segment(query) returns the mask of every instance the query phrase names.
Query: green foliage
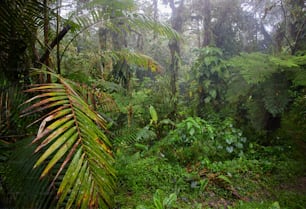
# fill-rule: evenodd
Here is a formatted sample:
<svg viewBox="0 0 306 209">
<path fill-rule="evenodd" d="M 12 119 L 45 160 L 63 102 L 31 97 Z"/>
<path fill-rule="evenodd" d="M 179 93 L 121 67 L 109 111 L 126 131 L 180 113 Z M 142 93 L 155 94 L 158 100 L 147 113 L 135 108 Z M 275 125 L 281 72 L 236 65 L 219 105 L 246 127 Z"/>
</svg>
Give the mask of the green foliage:
<svg viewBox="0 0 306 209">
<path fill-rule="evenodd" d="M 260 53 L 253 53 L 247 54 L 248 53 L 243 53 L 238 56 L 231 58 L 227 63 L 229 66 L 239 70 L 238 72 L 242 75 L 245 81 L 249 84 L 257 84 L 263 82 L 270 77 L 273 73 L 282 72 L 286 70 L 291 70 L 299 68 L 299 66 L 292 57 L 279 57 L 273 56 L 266 54 Z"/>
<path fill-rule="evenodd" d="M 50 189 L 54 190 L 59 198 L 57 201 L 57 208 L 63 207 L 68 208 L 78 205 L 82 208 L 94 207 L 95 208 L 109 208 L 112 204 L 112 197 L 114 186 L 115 172 L 112 166 L 113 160 L 112 154 L 110 149 L 111 145 L 105 133 L 107 128 L 106 121 L 91 108 L 86 102 L 81 88 L 69 81 L 55 74 L 50 74 L 58 79 L 58 83 L 53 83 L 35 86 L 31 87 L 27 92 L 40 94 L 26 101 L 27 104 L 35 102 L 23 111 L 24 115 L 32 114 L 44 110 L 49 110 L 49 112 L 41 118 L 40 126 L 36 136 L 32 143 L 39 143 L 34 152 L 39 156 L 34 165 L 34 170 L 38 168 L 43 168 L 39 177 L 43 179 L 48 177 L 50 181 Z"/>
<path fill-rule="evenodd" d="M 41 26 L 43 23 L 43 5 L 40 1 L 35 0 L 31 0 L 27 1 L 19 0 L 13 2 L 9 0 L 1 1 L 0 8 L 0 16 L 1 20 L 0 27 L 0 37 L 1 41 L 0 46 L 1 50 L 0 59 L 0 71 L 11 81 L 16 83 L 21 82 L 26 78 L 23 76 L 27 75 L 28 69 L 27 62 L 32 59 L 32 53 L 34 53 L 32 49 L 32 45 L 37 38 L 35 32 L 37 27 Z"/>
<path fill-rule="evenodd" d="M 293 84 L 296 86 L 306 86 L 306 70 L 304 69 L 300 69 L 302 70 L 297 71 L 295 75 L 293 80 Z"/>
<path fill-rule="evenodd" d="M 18 175 L 11 175 L 10 168 L 8 164 L 12 165 L 11 155 L 16 149 L 14 148 L 22 145 L 18 142 L 16 146 L 15 143 L 29 136 L 33 130 L 32 128 L 27 128 L 27 125 L 31 122 L 33 118 L 28 118 L 20 121 L 21 104 L 27 99 L 27 95 L 23 93 L 19 85 L 13 84 L 3 77 L 1 77 L 0 80 L 1 87 L 0 90 L 0 202 L 6 205 L 13 205 L 17 198 L 13 194 L 20 192 L 19 188 L 14 187 L 10 182 L 19 181 L 17 179 L 21 172 L 17 171 Z M 23 156 L 23 160 L 25 159 L 29 159 L 30 156 Z M 22 182 L 17 182 L 21 185 L 22 185 Z M 18 177 L 14 180 L 13 177 Z M 23 207 L 26 203 L 25 201 Z"/>
<path fill-rule="evenodd" d="M 219 48 L 210 47 L 206 47 L 195 51 L 197 57 L 191 69 L 190 74 L 190 78 L 187 85 L 190 90 L 189 90 L 187 98 L 190 97 L 190 100 L 196 99 L 196 102 L 191 102 L 196 104 L 196 108 L 199 114 L 203 116 L 207 110 L 205 107 L 210 105 L 215 110 L 221 107 L 222 102 L 223 104 L 225 89 L 225 77 L 229 76 L 228 72 L 223 63 L 222 52 Z M 197 94 L 197 97 L 193 96 Z"/>
<path fill-rule="evenodd" d="M 177 199 L 177 195 L 174 193 L 171 194 L 163 199 L 162 191 L 159 189 L 154 193 L 153 198 L 153 202 L 155 207 L 153 208 L 158 209 L 165 209 L 172 208 L 171 206 L 175 203 Z M 140 205 L 135 208 L 137 209 L 146 209 L 146 207 L 142 205 Z"/>
<path fill-rule="evenodd" d="M 290 101 L 289 86 L 288 80 L 282 75 L 280 74 L 274 74 L 268 82 L 264 82 L 262 92 L 263 99 L 262 99 L 266 110 L 274 116 L 276 116 L 283 113 L 289 102 Z"/>
<path fill-rule="evenodd" d="M 305 142 L 306 142 L 306 112 L 306 100 L 305 96 L 302 94 L 297 96 L 293 103 L 291 107 L 291 110 L 285 113 L 283 118 L 282 119 L 282 126 L 286 128 L 280 130 L 279 135 L 286 140 L 290 140 L 297 141 L 301 140 Z"/>
<path fill-rule="evenodd" d="M 299 86 L 303 85 L 303 66 L 301 60 L 304 60 L 303 56 L 275 56 L 259 53 L 251 53 L 249 54 L 243 53 L 240 55 L 232 58 L 226 62 L 232 73 L 232 78 L 229 80 L 227 94 L 227 100 L 239 109 L 242 110 L 243 115 L 239 115 L 242 113 L 236 112 L 237 116 L 241 118 L 245 118 L 244 123 L 246 119 L 251 122 L 253 128 L 259 131 L 265 130 L 268 126 L 270 115 L 275 118 L 283 114 L 290 103 L 293 95 L 290 88 L 291 81 L 292 82 Z"/>
<path fill-rule="evenodd" d="M 156 149 L 171 161 L 178 161 L 181 163 L 185 164 L 199 161 L 206 158 L 210 159 L 219 160 L 236 157 L 243 154 L 244 146 L 246 138 L 242 136 L 242 132 L 240 130 L 233 127 L 232 120 L 228 119 L 223 121 L 206 121 L 202 119 L 189 117 L 177 125 L 175 130 L 171 131 L 163 140 L 156 145 Z"/>
<path fill-rule="evenodd" d="M 230 207 L 230 209 L 281 209 L 281 208 L 278 202 L 268 203 L 270 202 L 260 202 L 262 203 L 252 202 L 248 203 L 244 202 L 240 202 L 238 206 L 234 207 Z"/>
<path fill-rule="evenodd" d="M 42 168 L 33 169 L 34 164 L 38 159 L 39 155 L 34 155 L 35 146 L 30 144 L 32 140 L 31 137 L 29 137 L 12 144 L 8 147 L 11 152 L 5 165 L 3 172 L 4 176 L 3 180 L 3 184 L 6 188 L 8 190 L 6 196 L 8 200 L 6 202 L 7 206 L 15 207 L 20 208 L 42 208 L 42 209 L 51 207 L 55 208 L 54 201 L 55 194 L 53 190 L 48 192 L 48 187 L 50 183 L 48 179 L 46 178 L 41 179 L 39 178 L 42 171 Z"/>
<path fill-rule="evenodd" d="M 161 157 L 144 157 L 138 152 L 131 156 L 127 156 L 118 150 L 117 155 L 117 166 L 120 192 L 119 190 L 116 199 L 125 198 L 119 202 L 123 202 L 123 208 L 132 208 L 138 205 L 151 205 L 148 195 L 152 194 L 159 189 L 169 194 L 182 192 L 188 190 L 189 184 L 183 180 L 187 174 L 185 169 L 177 165 L 170 164 Z M 174 201 L 174 195 L 170 195 L 169 197 L 162 200 L 157 193 L 155 196 L 155 203 L 162 201 L 161 204 L 167 205 L 171 205 L 172 201 Z M 126 192 L 130 194 L 132 200 L 126 196 Z M 142 200 L 146 198 L 147 204 Z"/>
<path fill-rule="evenodd" d="M 304 194 L 300 194 L 296 191 L 284 190 L 285 191 L 281 191 L 275 194 L 276 195 L 278 200 L 279 200 L 279 205 L 283 206 L 280 208 L 288 209 L 292 208 L 301 209 L 305 208 L 305 204 L 306 198 Z"/>
<path fill-rule="evenodd" d="M 13 84 L 4 79 L 3 81 L 1 78 L 0 82 L 1 86 L 0 97 L 0 139 L 9 142 L 13 142 L 25 136 L 27 123 L 30 120 L 20 120 L 19 116 L 20 114 L 21 108 L 20 106 L 27 98 L 25 94 L 21 92 L 21 87 Z"/>
<path fill-rule="evenodd" d="M 151 124 L 156 124 L 158 121 L 158 116 L 156 111 L 154 107 L 152 105 L 151 107 L 150 105 L 149 110 L 151 117 L 150 125 Z"/>
<path fill-rule="evenodd" d="M 143 30 L 148 31 L 152 31 L 160 35 L 165 36 L 170 39 L 171 38 L 179 39 L 180 37 L 178 33 L 170 27 L 168 25 L 164 24 L 142 14 L 138 14 L 127 7 L 124 7 L 122 3 L 120 3 L 120 8 L 115 8 L 117 4 L 112 4 L 112 6 L 106 5 L 110 10 L 100 9 L 93 6 L 89 14 L 85 14 L 81 16 L 76 16 L 75 22 L 82 27 L 79 28 L 84 28 L 86 29 L 102 22 L 104 27 L 107 27 L 108 30 L 115 32 L 121 32 L 119 33 L 127 32 Z M 120 25 L 120 29 L 117 24 L 119 21 Z"/>
</svg>

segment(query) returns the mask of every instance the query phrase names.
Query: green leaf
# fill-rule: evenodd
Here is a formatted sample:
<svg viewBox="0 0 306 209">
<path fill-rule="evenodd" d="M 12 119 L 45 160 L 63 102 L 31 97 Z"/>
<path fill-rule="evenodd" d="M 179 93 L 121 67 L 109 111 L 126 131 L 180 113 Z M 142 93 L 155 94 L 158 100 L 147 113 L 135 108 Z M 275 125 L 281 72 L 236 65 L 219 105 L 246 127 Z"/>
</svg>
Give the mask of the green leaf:
<svg viewBox="0 0 306 209">
<path fill-rule="evenodd" d="M 218 177 L 217 175 L 217 178 L 222 180 L 227 183 L 231 185 L 233 184 L 229 178 L 227 176 L 223 175 L 219 175 Z"/>
<path fill-rule="evenodd" d="M 151 117 L 151 121 L 152 119 L 153 123 L 157 123 L 158 121 L 158 117 L 157 113 L 155 109 L 152 105 L 150 105 L 149 110 Z"/>
<path fill-rule="evenodd" d="M 62 137 L 57 138 L 53 144 L 49 147 L 48 148 L 41 156 L 37 161 L 34 166 L 34 168 L 38 166 L 61 146 L 70 138 L 72 134 L 75 134 L 76 128 L 77 127 L 72 127 L 61 136 Z M 37 150 L 44 146 L 48 142 L 46 142 L 45 141 L 41 143 L 39 147 L 35 150 L 36 152 L 40 150 Z M 46 140 L 50 141 L 48 139 L 48 138 Z M 57 132 L 52 132 L 55 133 Z M 62 134 L 61 132 L 60 134 Z"/>
<path fill-rule="evenodd" d="M 66 154 L 67 154 L 67 150 L 69 150 L 70 146 L 71 148 L 73 144 L 77 139 L 77 135 L 75 134 L 64 144 L 62 146 L 59 150 L 57 150 L 55 155 L 54 156 L 49 162 L 45 168 L 41 175 L 41 177 L 44 177 L 57 162 Z M 39 165 L 39 161 L 37 161 L 37 162 L 34 167 L 34 168 L 38 166 Z M 41 162 L 41 159 L 40 160 Z"/>
<path fill-rule="evenodd" d="M 293 82 L 295 86 L 306 86 L 306 70 L 304 69 L 300 69 L 302 70 L 297 71 L 294 76 Z"/>
<path fill-rule="evenodd" d="M 217 93 L 216 89 L 211 89 L 210 91 L 209 89 L 209 95 L 213 98 L 211 99 L 215 99 L 217 95 Z"/>
<path fill-rule="evenodd" d="M 115 186 L 115 171 L 113 167 L 113 158 L 111 148 L 111 144 L 104 132 L 107 126 L 106 120 L 95 112 L 82 96 L 80 87 L 72 82 L 67 80 L 56 74 L 46 72 L 58 79 L 57 82 L 31 88 L 29 92 L 39 94 L 33 99 L 28 100 L 28 103 L 37 102 L 24 110 L 24 115 L 43 109 L 47 112 L 42 121 L 38 131 L 37 136 L 32 143 L 39 143 L 36 151 L 38 158 L 33 168 L 41 170 L 40 178 L 48 178 L 52 181 L 50 188 L 55 189 L 58 196 L 57 208 L 112 208 L 112 196 Z M 52 103 L 46 101 L 57 101 Z M 46 110 L 50 110 L 49 114 Z M 84 96 L 88 95 L 85 92 Z"/>
<path fill-rule="evenodd" d="M 135 208 L 138 209 L 148 209 L 143 205 L 139 205 Z"/>
<path fill-rule="evenodd" d="M 168 196 L 170 197 L 165 198 L 163 201 L 163 206 L 166 208 L 172 207 L 171 206 L 175 201 L 176 203 L 177 197 L 178 196 L 174 193 L 173 193 Z"/>
<path fill-rule="evenodd" d="M 162 202 L 161 194 L 161 190 L 157 189 L 153 196 L 153 201 L 156 208 L 157 209 L 164 209 Z"/>
</svg>

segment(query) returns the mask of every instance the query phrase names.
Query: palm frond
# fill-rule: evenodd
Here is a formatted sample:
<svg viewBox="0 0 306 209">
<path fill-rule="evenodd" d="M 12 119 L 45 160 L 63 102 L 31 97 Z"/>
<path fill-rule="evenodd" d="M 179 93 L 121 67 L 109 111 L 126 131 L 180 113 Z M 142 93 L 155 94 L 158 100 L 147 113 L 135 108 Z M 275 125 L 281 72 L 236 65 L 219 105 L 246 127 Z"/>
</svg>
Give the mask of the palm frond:
<svg viewBox="0 0 306 209">
<path fill-rule="evenodd" d="M 58 79 L 58 83 L 52 83 L 32 86 L 27 92 L 34 93 L 38 93 L 38 95 L 24 102 L 31 105 L 23 111 L 23 115 L 49 110 L 49 112 L 43 117 L 36 137 L 32 143 L 39 143 L 35 151 L 39 156 L 34 165 L 35 169 L 43 167 L 40 178 L 44 178 L 48 176 L 51 180 L 50 188 L 55 188 L 58 197 L 57 208 L 106 208 L 111 207 L 113 190 L 115 186 L 115 172 L 112 166 L 113 160 L 111 149 L 111 144 L 105 133 L 107 126 L 106 120 L 94 111 L 78 91 L 74 84 L 58 75 L 49 73 Z M 56 185 L 57 179 L 61 177 L 59 185 Z"/>
<path fill-rule="evenodd" d="M 25 133 L 26 121 L 22 120 L 22 122 L 19 118 L 20 109 L 19 106 L 26 99 L 26 95 L 20 92 L 22 91 L 20 87 L 11 83 L 6 80 L 8 79 L 3 79 L 4 75 L 0 80 L 0 87 L 1 85 L 0 92 L 0 139 L 4 140 L 10 143 L 15 141 L 19 138 L 23 138 Z"/>
<path fill-rule="evenodd" d="M 113 51 L 109 50 L 103 52 L 102 56 L 104 60 L 109 61 L 111 60 L 114 63 L 116 63 L 123 60 L 130 66 L 135 66 L 150 70 L 153 72 L 160 72 L 163 70 L 161 65 L 154 60 L 154 59 L 149 56 L 136 52 L 126 49 L 119 51 Z"/>
<path fill-rule="evenodd" d="M 166 24 L 159 22 L 149 17 L 142 14 L 130 14 L 129 16 L 128 23 L 130 27 L 135 29 L 138 30 L 142 30 L 155 32 L 155 33 L 166 37 L 170 39 L 175 39 L 177 40 L 181 38 L 181 37 L 178 32 Z"/>
<path fill-rule="evenodd" d="M 9 155 L 4 168 L 5 168 L 4 173 L 5 178 L 4 182 L 9 191 L 8 192 L 7 203 L 13 208 L 37 208 L 44 209 L 51 208 L 55 207 L 54 203 L 54 199 L 55 195 L 54 191 L 48 191 L 49 182 L 47 178 L 39 180 L 40 174 L 43 168 L 33 169 L 34 163 L 38 160 L 39 155 L 33 155 L 35 147 L 34 145 L 29 145 L 32 139 L 29 137 L 12 144 L 7 148 L 13 152 Z"/>
<path fill-rule="evenodd" d="M 111 31 L 119 32 L 123 30 L 128 33 L 132 31 L 141 31 L 141 30 L 154 32 L 159 35 L 164 36 L 170 39 L 180 39 L 180 34 L 166 24 L 157 21 L 153 19 L 142 14 L 133 13 L 129 12 L 124 12 L 120 10 L 116 11 L 117 16 L 112 16 L 112 11 L 106 11 L 101 9 L 90 10 L 89 14 L 79 16 L 75 17 L 74 22 L 81 26 L 78 28 L 86 29 L 95 25 L 100 24 L 98 25 L 106 28 Z M 121 24 L 115 24 L 119 22 Z"/>
</svg>

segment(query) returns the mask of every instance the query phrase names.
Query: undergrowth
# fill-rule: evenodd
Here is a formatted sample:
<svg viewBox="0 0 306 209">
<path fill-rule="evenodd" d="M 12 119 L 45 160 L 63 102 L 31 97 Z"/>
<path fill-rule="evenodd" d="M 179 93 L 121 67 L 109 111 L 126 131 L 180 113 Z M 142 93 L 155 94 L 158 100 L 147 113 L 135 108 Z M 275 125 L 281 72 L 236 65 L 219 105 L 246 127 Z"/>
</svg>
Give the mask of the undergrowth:
<svg viewBox="0 0 306 209">
<path fill-rule="evenodd" d="M 197 118 L 189 118 L 177 124 L 175 129 L 171 131 L 163 139 L 153 141 L 151 145 L 136 143 L 122 146 L 118 145 L 116 154 L 119 183 L 116 198 L 117 208 L 158 209 L 168 208 L 187 209 L 207 208 L 252 209 L 290 209 L 295 208 L 300 209 L 305 208 L 305 187 L 296 187 L 301 183 L 299 178 L 304 179 L 305 164 L 304 157 L 298 154 L 294 144 L 286 143 L 273 146 L 264 146 L 248 140 L 239 129 L 235 128 L 230 119 L 221 121 L 207 121 Z"/>
</svg>

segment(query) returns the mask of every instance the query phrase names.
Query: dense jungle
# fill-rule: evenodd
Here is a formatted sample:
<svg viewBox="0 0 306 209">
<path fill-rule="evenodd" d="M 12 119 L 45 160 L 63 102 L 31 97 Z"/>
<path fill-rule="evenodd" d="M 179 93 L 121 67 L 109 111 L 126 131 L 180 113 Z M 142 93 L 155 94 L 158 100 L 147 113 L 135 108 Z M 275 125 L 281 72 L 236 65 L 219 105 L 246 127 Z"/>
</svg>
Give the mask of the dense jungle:
<svg viewBox="0 0 306 209">
<path fill-rule="evenodd" d="M 0 0 L 0 209 L 204 209 L 306 209 L 306 6 L 305 0 Z"/>
</svg>

